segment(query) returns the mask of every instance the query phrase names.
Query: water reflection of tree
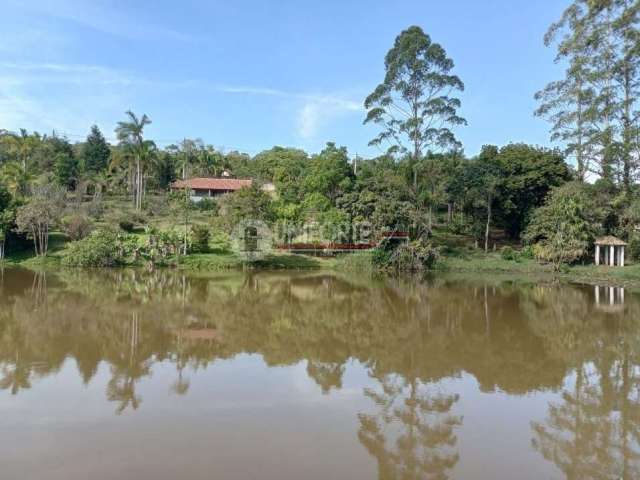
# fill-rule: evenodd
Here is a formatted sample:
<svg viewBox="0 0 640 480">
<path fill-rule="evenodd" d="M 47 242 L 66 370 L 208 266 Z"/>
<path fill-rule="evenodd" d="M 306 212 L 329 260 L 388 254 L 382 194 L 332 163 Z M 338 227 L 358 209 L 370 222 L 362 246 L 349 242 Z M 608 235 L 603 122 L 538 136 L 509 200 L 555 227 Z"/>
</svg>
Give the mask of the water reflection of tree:
<svg viewBox="0 0 640 480">
<path fill-rule="evenodd" d="M 142 400 L 140 396 L 136 394 L 136 383 L 142 378 L 150 374 L 150 359 L 146 356 L 140 356 L 138 350 L 141 344 L 140 337 L 140 319 L 137 312 L 133 312 L 129 326 L 124 333 L 120 351 L 117 356 L 112 357 L 111 370 L 112 376 L 107 385 L 107 399 L 117 403 L 116 413 L 120 414 L 129 407 L 136 411 Z"/>
<path fill-rule="evenodd" d="M 10 351 L 17 351 L 30 362 L 41 362 L 54 373 L 67 358 L 74 358 L 85 382 L 89 382 L 103 360 L 119 374 L 140 364 L 143 373 L 153 361 L 170 361 L 176 365 L 178 379 L 174 391 L 183 392 L 189 388 L 183 372 L 244 352 L 258 352 L 268 365 L 290 365 L 306 359 L 309 376 L 326 392 L 333 388 L 341 388 L 346 362 L 353 358 L 360 360 L 378 378 L 391 373 L 433 382 L 465 370 L 478 377 L 483 385 L 521 392 L 559 383 L 567 367 L 544 356 L 539 338 L 532 335 L 524 321 L 512 318 L 517 292 L 501 289 L 486 294 L 481 287 L 473 297 L 467 288 L 441 283 L 432 297 L 433 284 L 399 280 L 371 281 L 324 274 L 267 274 L 231 275 L 200 279 L 170 272 L 142 272 L 119 270 L 94 275 L 75 271 L 54 276 L 47 284 L 46 308 L 32 314 L 39 300 L 18 290 L 8 302 L 5 320 L 0 319 L 0 363 L 14 363 Z M 129 352 L 131 312 L 139 312 L 140 341 L 134 355 Z M 184 334 L 202 328 L 216 333 L 208 339 L 195 339 Z M 128 385 L 123 379 L 113 385 Z M 31 276 L 24 284 L 34 284 Z"/>
<path fill-rule="evenodd" d="M 618 319 L 592 310 L 589 288 L 547 286 L 464 286 L 441 279 L 436 283 L 394 279 L 372 280 L 319 273 L 271 273 L 223 274 L 206 278 L 189 277 L 181 273 L 117 270 L 93 274 L 73 270 L 39 278 L 32 272 L 6 272 L 0 302 L 0 388 L 17 393 L 29 387 L 37 377 L 56 373 L 68 359 L 74 359 L 83 380 L 89 383 L 103 362 L 111 371 L 107 394 L 119 413 L 140 406 L 139 384 L 155 362 L 171 362 L 178 372 L 168 388 L 181 395 L 189 392 L 189 372 L 241 353 L 258 353 L 268 365 L 292 365 L 306 360 L 308 376 L 325 392 L 341 389 L 347 362 L 357 359 L 381 385 L 380 411 L 360 418 L 360 438 L 381 465 L 381 478 L 389 478 L 449 474 L 455 464 L 455 416 L 452 412 L 457 396 L 437 390 L 443 380 L 466 373 L 475 377 L 483 391 L 501 390 L 512 394 L 561 389 L 568 374 L 576 378 L 574 383 L 567 383 L 561 403 L 550 407 L 547 421 L 534 426 L 536 447 L 563 470 L 575 476 L 594 477 L 613 465 L 622 476 L 636 476 L 640 414 L 638 396 L 640 309 L 634 297 L 627 296 L 626 314 Z"/>
<path fill-rule="evenodd" d="M 610 315 L 594 309 L 587 290 L 568 292 L 536 291 L 534 328 L 547 339 L 545 343 L 550 355 L 560 358 L 574 366 L 573 373 L 562 390 L 561 401 L 550 402 L 546 421 L 532 423 L 533 435 L 532 444 L 546 459 L 554 463 L 567 479 L 601 479 L 618 478 L 625 479 L 640 478 L 640 372 L 638 368 L 640 349 L 637 322 L 640 318 L 637 301 L 626 304 L 627 316 Z"/>
<path fill-rule="evenodd" d="M 4 364 L 1 369 L 2 375 L 0 379 L 0 390 L 9 390 L 12 395 L 16 395 L 21 390 L 30 388 L 31 386 L 30 378 L 32 373 L 29 365 L 25 365 L 21 360 L 18 353 L 12 366 L 9 364 Z"/>
<path fill-rule="evenodd" d="M 602 390 L 603 383 L 602 376 L 595 368 L 580 367 L 576 373 L 573 386 L 564 390 L 562 396 L 562 401 L 549 404 L 548 418 L 544 421 L 531 424 L 534 432 L 533 445 L 548 460 L 553 462 L 565 475 L 569 479 L 597 479 L 614 478 L 631 479 L 640 477 L 640 459 L 639 438 L 640 403 L 637 391 L 637 379 L 633 379 L 627 374 L 623 374 L 621 389 L 608 394 Z M 636 383 L 635 393 L 631 394 L 630 383 Z"/>
<path fill-rule="evenodd" d="M 338 390 L 342 388 L 342 379 L 344 372 L 346 366 L 342 363 L 335 363 L 309 360 L 307 366 L 307 374 L 320 386 L 323 393 L 325 394 L 334 388 Z"/>
<path fill-rule="evenodd" d="M 427 385 L 415 380 L 408 383 L 401 377 L 389 375 L 380 380 L 381 392 L 369 388 L 364 393 L 380 408 L 377 414 L 359 414 L 359 440 L 378 462 L 378 478 L 382 480 L 403 479 L 446 479 L 459 460 L 459 456 L 455 448 L 457 440 L 453 430 L 462 423 L 462 417 L 451 413 L 452 406 L 459 400 L 458 394 L 451 394 L 435 391 L 432 385 Z"/>
</svg>

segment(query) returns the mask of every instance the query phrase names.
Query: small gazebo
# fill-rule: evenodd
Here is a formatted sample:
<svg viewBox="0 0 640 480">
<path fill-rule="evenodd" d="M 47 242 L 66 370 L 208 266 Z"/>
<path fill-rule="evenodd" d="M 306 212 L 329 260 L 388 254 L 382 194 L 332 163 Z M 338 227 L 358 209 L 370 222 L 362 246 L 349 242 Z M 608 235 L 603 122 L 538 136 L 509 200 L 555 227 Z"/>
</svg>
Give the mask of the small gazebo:
<svg viewBox="0 0 640 480">
<path fill-rule="evenodd" d="M 624 266 L 624 259 L 626 242 L 614 236 L 607 236 L 596 239 L 595 244 L 595 264 L 598 265 L 602 264 L 612 266 Z"/>
</svg>

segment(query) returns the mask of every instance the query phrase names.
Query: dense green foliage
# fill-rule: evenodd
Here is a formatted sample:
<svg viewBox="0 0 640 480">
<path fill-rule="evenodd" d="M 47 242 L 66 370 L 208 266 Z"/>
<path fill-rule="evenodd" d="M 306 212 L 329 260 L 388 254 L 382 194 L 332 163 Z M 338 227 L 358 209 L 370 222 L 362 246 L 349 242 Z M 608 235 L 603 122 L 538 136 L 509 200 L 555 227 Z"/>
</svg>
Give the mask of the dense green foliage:
<svg viewBox="0 0 640 480">
<path fill-rule="evenodd" d="M 81 240 L 90 234 L 93 228 L 92 220 L 83 215 L 75 214 L 69 216 L 63 217 L 61 223 L 61 228 L 70 240 Z"/>
<path fill-rule="evenodd" d="M 70 245 L 67 253 L 63 261 L 67 265 L 71 266 L 94 267 L 109 267 L 123 264 L 129 252 L 128 245 L 128 239 L 125 234 L 120 233 L 112 229 L 102 229 L 92 233 L 87 237 L 82 240 L 74 242 Z"/>
<path fill-rule="evenodd" d="M 456 113 L 461 104 L 459 99 L 449 96 L 452 90 L 464 90 L 464 85 L 457 76 L 451 74 L 454 64 L 441 45 L 432 42 L 430 37 L 418 26 L 412 26 L 400 33 L 385 58 L 385 78 L 365 100 L 365 106 L 368 110 L 365 124 L 370 122 L 380 125 L 383 129 L 381 133 L 371 141 L 372 145 L 391 145 L 388 152 L 404 154 L 410 152 L 413 159 L 418 161 L 425 149 L 461 147 L 449 127 L 467 123 Z"/>
<path fill-rule="evenodd" d="M 192 242 L 191 240 L 192 251 L 198 253 L 205 253 L 209 251 L 209 241 L 211 236 L 211 232 L 210 228 L 206 225 L 196 225 L 192 227 Z"/>
<path fill-rule="evenodd" d="M 84 172 L 98 173 L 103 171 L 108 167 L 111 155 L 110 149 L 103 135 L 97 126 L 93 125 L 82 149 L 82 168 Z"/>
<path fill-rule="evenodd" d="M 544 205 L 535 212 L 525 235 L 526 240 L 537 245 L 534 251 L 537 258 L 552 262 L 557 265 L 564 263 L 571 263 L 582 258 L 587 254 L 601 223 L 598 218 L 598 211 L 591 192 L 592 188 L 580 183 L 569 183 L 556 189 L 551 194 Z"/>
<path fill-rule="evenodd" d="M 454 129 L 467 123 L 458 113 L 460 101 L 454 94 L 463 90 L 463 83 L 454 73 L 454 60 L 417 25 L 401 31 L 385 58 L 385 78 L 363 102 L 368 114 L 364 121 L 381 127 L 371 144 L 390 146 L 387 153 L 373 158 L 351 157 L 346 148 L 330 142 L 317 154 L 278 145 L 252 156 L 239 152 L 222 152 L 198 139 L 185 138 L 162 149 L 144 135 L 151 118 L 126 111 L 126 118 L 115 126 L 118 145 L 109 145 L 96 125 L 92 126 L 85 142 L 73 144 L 56 135 L 0 130 L 0 257 L 8 237 L 21 233 L 33 239 L 37 255 L 46 254 L 49 229 L 61 229 L 71 241 L 85 238 L 93 227 L 117 226 L 128 233 L 149 235 L 138 245 L 140 257 L 154 263 L 169 256 L 207 251 L 211 237 L 228 236 L 245 220 L 264 221 L 274 232 L 273 244 L 377 244 L 391 231 L 405 232 L 410 241 L 395 252 L 381 251 L 372 256 L 382 265 L 402 269 L 430 268 L 438 255 L 434 240 L 443 230 L 489 252 L 501 248 L 503 258 L 515 261 L 523 256 L 517 249 L 526 243 L 528 257 L 534 252 L 539 260 L 557 265 L 587 258 L 596 234 L 612 234 L 630 242 L 631 258 L 640 256 L 640 190 L 637 185 L 640 145 L 638 131 L 638 7 L 625 0 L 606 2 L 575 0 L 548 32 L 546 43 L 558 42 L 558 59 L 566 63 L 565 77 L 537 94 L 540 104 L 537 114 L 552 121 L 553 139 L 561 142 L 564 151 L 517 143 L 484 146 L 477 156 L 466 157 Z M 189 190 L 167 193 L 172 181 L 198 176 L 252 179 L 252 187 L 193 203 Z M 102 252 L 84 264 L 118 263 L 118 256 L 106 255 L 105 234 L 94 232 L 75 248 L 96 248 Z M 61 201 L 52 202 L 38 194 L 43 186 L 59 185 L 64 191 Z M 113 198 L 132 200 L 133 208 L 113 207 Z M 565 155 L 576 157 L 567 163 Z"/>
</svg>

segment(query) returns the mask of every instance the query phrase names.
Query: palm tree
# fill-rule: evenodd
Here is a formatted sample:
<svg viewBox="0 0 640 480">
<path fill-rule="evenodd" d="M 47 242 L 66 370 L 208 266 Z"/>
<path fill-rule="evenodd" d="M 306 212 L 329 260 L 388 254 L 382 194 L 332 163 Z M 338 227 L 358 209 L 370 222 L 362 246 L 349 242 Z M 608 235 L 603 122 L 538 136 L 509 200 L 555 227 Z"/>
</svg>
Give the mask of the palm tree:
<svg viewBox="0 0 640 480">
<path fill-rule="evenodd" d="M 29 135 L 25 129 L 20 129 L 20 135 L 13 135 L 10 137 L 9 150 L 16 158 L 21 163 L 23 171 L 27 172 L 27 163 L 34 151 L 40 139 L 39 134 Z"/>
<path fill-rule="evenodd" d="M 27 195 L 29 190 L 29 185 L 33 180 L 35 176 L 27 170 L 16 161 L 12 161 L 4 164 L 2 169 L 0 172 L 0 176 L 6 184 L 10 192 L 15 196 L 21 196 L 23 197 Z"/>
<path fill-rule="evenodd" d="M 127 111 L 128 121 L 124 121 L 118 122 L 115 132 L 119 141 L 131 154 L 135 162 L 134 199 L 136 210 L 140 210 L 142 206 L 142 199 L 144 190 L 143 171 L 145 161 L 149 158 L 149 153 L 152 149 L 153 142 L 145 141 L 143 137 L 143 130 L 146 125 L 151 124 L 151 120 L 144 114 L 139 118 L 131 111 Z"/>
</svg>

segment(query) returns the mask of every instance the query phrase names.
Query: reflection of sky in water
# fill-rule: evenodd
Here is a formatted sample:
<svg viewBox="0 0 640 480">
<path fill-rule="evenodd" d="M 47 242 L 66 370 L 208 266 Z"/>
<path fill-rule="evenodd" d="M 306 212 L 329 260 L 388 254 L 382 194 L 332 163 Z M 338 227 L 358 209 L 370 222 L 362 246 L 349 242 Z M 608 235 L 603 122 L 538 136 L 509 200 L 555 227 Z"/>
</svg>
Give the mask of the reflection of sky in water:
<svg viewBox="0 0 640 480">
<path fill-rule="evenodd" d="M 345 371 L 342 388 L 323 395 L 320 388 L 307 374 L 304 362 L 292 366 L 268 368 L 259 355 L 242 355 L 197 370 L 185 369 L 191 384 L 188 393 L 182 397 L 168 390 L 176 375 L 175 366 L 168 362 L 154 363 L 152 374 L 139 382 L 136 391 L 144 400 L 137 411 L 128 410 L 118 417 L 104 394 L 110 373 L 104 362 L 88 385 L 82 385 L 73 360 L 68 360 L 57 374 L 34 381 L 34 387 L 16 396 L 0 395 L 0 427 L 3 432 L 0 443 L 6 478 L 23 478 L 21 472 L 29 471 L 50 479 L 81 478 L 86 474 L 94 478 L 112 478 L 137 472 L 143 478 L 324 478 L 376 478 L 375 465 L 357 440 L 358 412 L 376 413 L 375 405 L 362 395 L 363 388 L 380 388 L 359 362 L 350 362 Z M 457 432 L 460 460 L 451 478 L 538 478 L 553 475 L 555 470 L 530 448 L 530 420 L 543 420 L 551 394 L 512 396 L 502 393 L 481 393 L 473 377 L 465 374 L 458 378 L 444 379 L 438 383 L 438 390 L 461 394 L 454 411 L 464 415 L 464 422 Z"/>
</svg>

